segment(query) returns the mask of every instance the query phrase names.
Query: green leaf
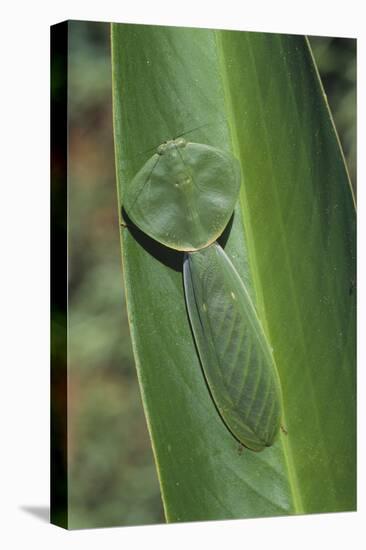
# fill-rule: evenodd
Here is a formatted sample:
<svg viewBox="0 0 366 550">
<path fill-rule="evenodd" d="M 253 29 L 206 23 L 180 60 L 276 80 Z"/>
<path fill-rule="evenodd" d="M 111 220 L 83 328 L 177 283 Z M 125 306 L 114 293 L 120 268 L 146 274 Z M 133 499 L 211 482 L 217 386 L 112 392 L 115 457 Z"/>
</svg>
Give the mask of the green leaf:
<svg viewBox="0 0 366 550">
<path fill-rule="evenodd" d="M 222 519 L 355 509 L 355 222 L 354 203 L 344 161 L 308 45 L 303 37 L 254 33 L 117 24 L 112 26 L 112 62 L 115 146 L 119 209 L 127 186 L 159 144 L 188 131 L 187 139 L 229 151 L 240 160 L 242 175 L 241 197 L 232 220 L 220 241 L 249 290 L 272 348 L 283 390 L 285 429 L 274 445 L 259 453 L 240 448 L 222 421 L 211 398 L 198 359 L 186 311 L 182 277 L 183 254 L 162 247 L 136 228 L 121 227 L 122 252 L 129 318 L 138 376 L 168 521 Z"/>
</svg>

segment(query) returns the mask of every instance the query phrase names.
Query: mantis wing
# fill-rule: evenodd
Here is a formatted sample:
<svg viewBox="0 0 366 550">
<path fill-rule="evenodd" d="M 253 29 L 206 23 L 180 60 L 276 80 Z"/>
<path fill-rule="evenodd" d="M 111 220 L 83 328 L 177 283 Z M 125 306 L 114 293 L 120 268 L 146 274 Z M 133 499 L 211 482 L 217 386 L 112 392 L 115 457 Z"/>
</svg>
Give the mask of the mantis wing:
<svg viewBox="0 0 366 550">
<path fill-rule="evenodd" d="M 216 406 L 224 422 L 236 438 L 247 447 L 258 452 L 267 446 L 272 445 L 279 430 L 281 413 L 281 388 L 272 353 L 253 304 L 241 279 L 226 254 L 218 244 L 215 243 L 206 248 L 186 255 L 184 263 L 184 283 L 187 306 L 192 329 L 207 383 Z"/>
</svg>

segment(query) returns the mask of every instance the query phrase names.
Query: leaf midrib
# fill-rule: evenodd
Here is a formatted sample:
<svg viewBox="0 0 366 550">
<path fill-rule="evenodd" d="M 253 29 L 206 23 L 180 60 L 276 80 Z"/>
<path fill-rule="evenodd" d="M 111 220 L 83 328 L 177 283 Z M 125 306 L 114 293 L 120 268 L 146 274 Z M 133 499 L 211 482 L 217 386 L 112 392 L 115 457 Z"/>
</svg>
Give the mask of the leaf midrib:
<svg viewBox="0 0 366 550">
<path fill-rule="evenodd" d="M 241 210 L 244 214 L 242 220 L 247 238 L 246 242 L 248 250 L 249 263 L 252 276 L 252 282 L 255 295 L 257 307 L 261 313 L 260 318 L 269 341 L 271 343 L 266 312 L 260 282 L 257 258 L 250 219 L 250 212 L 247 206 L 248 202 L 247 199 L 245 186 L 242 184 L 239 200 Z M 235 118 L 233 115 L 233 108 L 230 91 L 229 80 L 226 69 L 226 65 L 223 59 L 225 56 L 224 49 L 221 38 L 221 31 L 215 31 L 218 61 L 221 70 L 224 100 L 225 107 L 231 132 L 230 133 L 232 141 L 233 151 L 237 153 L 236 156 L 240 161 L 239 146 L 239 141 L 236 129 Z M 289 441 L 282 438 L 280 439 L 288 475 L 287 476 L 293 502 L 295 513 L 300 514 L 305 511 L 300 492 L 293 458 L 293 454 Z M 263 117 L 263 121 L 266 135 L 269 133 Z M 284 408 L 282 406 L 283 414 L 283 420 L 286 425 Z M 268 138 L 265 143 L 268 150 Z M 250 50 L 251 46 L 248 40 Z M 233 121 L 232 125 L 229 121 Z"/>
</svg>

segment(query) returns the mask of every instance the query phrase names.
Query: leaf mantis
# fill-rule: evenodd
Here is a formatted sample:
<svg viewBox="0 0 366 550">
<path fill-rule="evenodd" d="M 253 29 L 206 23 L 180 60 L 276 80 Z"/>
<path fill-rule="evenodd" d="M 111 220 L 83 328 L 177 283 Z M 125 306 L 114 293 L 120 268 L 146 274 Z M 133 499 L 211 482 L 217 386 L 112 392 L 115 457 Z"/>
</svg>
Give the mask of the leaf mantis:
<svg viewBox="0 0 366 550">
<path fill-rule="evenodd" d="M 163 143 L 134 177 L 123 198 L 123 206 L 129 217 L 142 231 L 161 244 L 184 253 L 183 278 L 186 303 L 192 331 L 207 384 L 216 407 L 225 425 L 243 445 L 254 451 L 260 451 L 273 444 L 280 427 L 281 409 L 281 387 L 271 350 L 246 287 L 225 252 L 216 241 L 230 221 L 240 190 L 241 180 L 239 162 L 228 153 L 205 144 L 189 142 L 180 137 Z"/>
</svg>

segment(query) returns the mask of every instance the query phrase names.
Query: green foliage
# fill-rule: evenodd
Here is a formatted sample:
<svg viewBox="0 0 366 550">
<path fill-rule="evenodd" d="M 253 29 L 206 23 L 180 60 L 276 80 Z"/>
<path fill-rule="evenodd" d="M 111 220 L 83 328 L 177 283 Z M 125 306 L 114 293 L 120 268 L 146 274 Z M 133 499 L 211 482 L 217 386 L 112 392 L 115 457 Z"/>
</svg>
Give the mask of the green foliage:
<svg viewBox="0 0 366 550">
<path fill-rule="evenodd" d="M 317 37 L 311 36 L 309 39 L 327 96 L 329 103 L 346 158 L 352 184 L 356 189 L 356 155 L 357 151 L 356 128 L 356 77 L 357 69 L 356 46 L 356 39 L 328 37 Z"/>
<path fill-rule="evenodd" d="M 163 522 L 157 477 L 139 394 L 129 335 L 120 266 L 116 206 L 112 126 L 109 32 L 109 25 L 95 22 L 70 22 L 69 90 L 70 110 L 70 188 L 72 195 L 69 239 L 70 249 L 70 299 L 72 326 L 75 336 L 72 340 L 70 354 L 71 395 L 69 421 L 72 435 L 69 459 L 69 516 L 71 527 L 88 527 Z M 354 175 L 355 143 L 355 40 L 311 37 L 311 41 L 351 172 Z M 315 430 L 312 448 L 303 458 L 316 466 L 319 457 L 319 447 Z M 151 142 L 148 134 L 139 136 L 139 142 L 133 144 L 136 154 L 161 142 Z M 192 127 L 188 117 L 177 124 L 177 128 L 165 129 L 163 139 Z M 238 450 L 236 443 L 231 452 L 222 453 L 217 459 L 226 464 L 226 456 L 237 455 L 239 464 L 247 451 Z M 280 258 L 277 263 L 271 260 L 267 284 L 272 285 L 271 274 L 281 269 Z M 216 136 L 225 124 L 219 123 L 215 127 L 211 124 L 201 138 L 207 140 L 215 128 Z M 341 468 L 339 454 L 344 447 L 342 442 L 335 452 L 332 463 L 337 471 Z M 239 478 L 232 472 L 231 479 L 238 484 L 238 496 L 243 490 L 238 479 L 251 479 L 243 470 Z M 185 440 L 187 448 L 201 443 L 199 435 L 194 434 Z M 144 155 L 138 155 L 131 171 L 131 179 L 143 163 Z M 345 475 L 345 496 L 352 484 L 351 476 Z M 255 476 L 259 481 L 265 465 L 257 464 Z M 180 47 L 178 43 L 172 52 L 178 66 Z M 263 513 L 271 513 L 270 505 L 263 499 Z M 300 394 L 303 380 L 294 376 Z M 189 407 L 193 397 L 176 405 Z M 353 296 L 355 280 L 351 280 L 348 291 Z M 171 375 L 169 368 L 162 371 L 163 380 Z M 312 286 L 323 285 L 323 277 L 317 278 Z M 277 322 L 282 327 L 288 313 L 284 310 L 284 317 Z M 281 493 L 282 480 L 278 478 L 277 495 Z M 182 471 L 195 465 L 188 460 Z M 331 429 L 332 413 L 325 429 Z M 241 261 L 241 273 L 245 273 L 245 262 Z M 330 298 L 323 293 L 321 304 Z M 198 489 L 193 491 L 197 498 L 202 497 Z M 292 323 L 285 323 L 285 330 L 289 331 Z M 316 427 L 316 414 L 310 417 Z M 326 394 L 325 403 L 333 404 Z M 314 264 L 320 255 L 314 252 Z M 165 290 L 162 284 L 160 296 L 164 296 Z M 185 383 L 192 384 L 188 374 Z M 299 260 L 297 269 L 304 270 Z M 176 286 L 183 284 L 179 276 Z M 284 504 L 287 494 L 282 491 Z M 311 408 L 302 415 L 311 414 Z M 296 365 L 296 348 L 293 360 Z M 342 418 L 341 425 L 349 420 Z M 204 107 L 202 119 L 206 119 Z"/>
<path fill-rule="evenodd" d="M 200 367 L 187 317 L 182 286 L 182 255 L 165 249 L 137 230 L 122 228 L 122 248 L 130 325 L 137 369 L 168 521 L 179 521 L 281 515 L 288 513 L 350 510 L 355 508 L 355 304 L 352 282 L 354 278 L 355 230 L 353 197 L 334 129 L 308 46 L 303 37 L 250 33 L 124 25 L 112 25 L 112 38 L 115 147 L 119 197 L 150 154 L 151 147 L 193 128 L 192 140 L 230 151 L 239 159 L 243 176 L 241 196 L 232 224 L 223 235 L 222 245 L 248 287 L 273 350 L 282 383 L 287 434 L 283 432 L 275 444 L 259 454 L 247 450 L 239 454 L 236 441 L 223 424 L 211 398 Z"/>
<path fill-rule="evenodd" d="M 69 88 L 70 92 L 69 115 L 69 216 L 68 220 L 69 276 L 69 350 L 68 449 L 63 450 L 68 453 L 68 516 L 70 528 L 85 528 L 156 523 L 163 519 L 158 483 L 137 383 L 125 308 L 119 246 L 118 219 L 116 204 L 112 125 L 109 37 L 109 24 L 72 22 L 69 25 Z"/>
</svg>

